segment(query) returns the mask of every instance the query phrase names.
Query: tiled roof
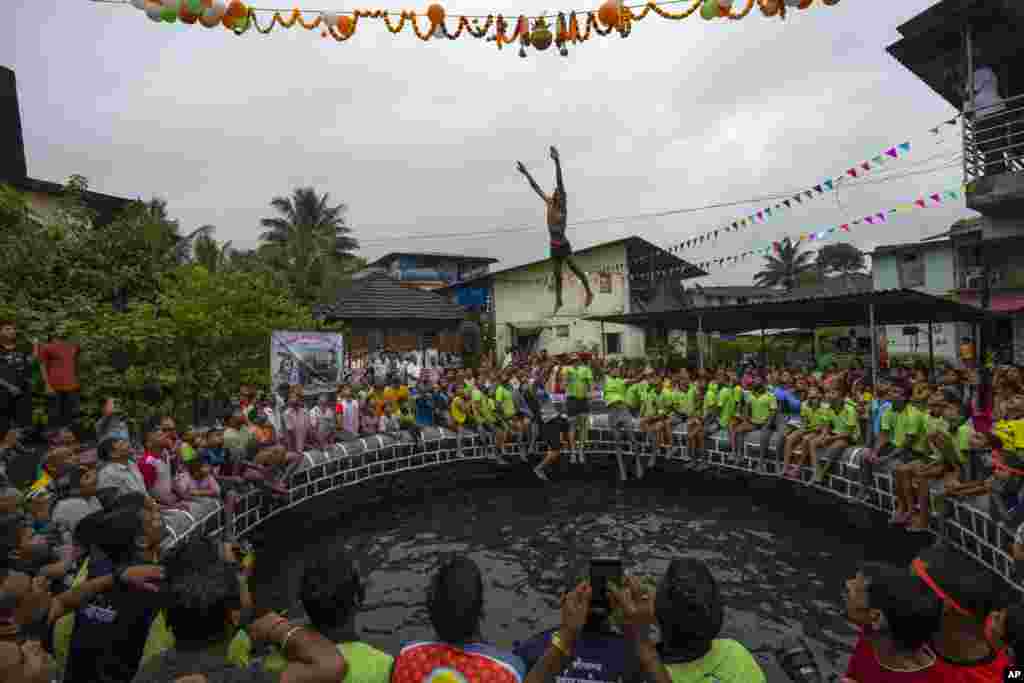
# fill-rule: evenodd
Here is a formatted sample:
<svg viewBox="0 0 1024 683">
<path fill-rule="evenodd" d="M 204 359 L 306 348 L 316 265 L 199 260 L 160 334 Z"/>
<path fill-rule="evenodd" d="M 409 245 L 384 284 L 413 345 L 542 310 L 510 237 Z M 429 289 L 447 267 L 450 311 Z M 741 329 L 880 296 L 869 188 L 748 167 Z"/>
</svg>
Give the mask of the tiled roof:
<svg viewBox="0 0 1024 683">
<path fill-rule="evenodd" d="M 458 321 L 465 318 L 466 312 L 464 308 L 449 301 L 446 297 L 433 292 L 405 286 L 385 274 L 374 274 L 351 283 L 338 296 L 336 302 L 323 304 L 314 307 L 314 316 L 337 320 L 411 320 Z"/>
</svg>

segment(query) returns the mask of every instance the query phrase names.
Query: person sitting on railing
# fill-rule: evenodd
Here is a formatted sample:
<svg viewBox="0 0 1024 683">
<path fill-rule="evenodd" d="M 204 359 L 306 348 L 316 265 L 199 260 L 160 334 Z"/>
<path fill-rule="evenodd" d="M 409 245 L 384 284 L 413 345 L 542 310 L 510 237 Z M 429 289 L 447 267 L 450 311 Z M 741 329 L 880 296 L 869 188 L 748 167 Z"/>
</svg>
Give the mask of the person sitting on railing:
<svg viewBox="0 0 1024 683">
<path fill-rule="evenodd" d="M 314 630 L 336 644 L 347 664 L 349 670 L 340 683 L 389 683 L 394 657 L 362 641 L 356 627 L 356 616 L 365 599 L 365 588 L 356 565 L 346 557 L 324 556 L 314 559 L 306 566 L 300 579 L 299 600 Z M 288 662 L 277 651 L 264 661 L 264 670 L 276 674 L 285 671 Z"/>
<path fill-rule="evenodd" d="M 336 424 L 340 440 L 349 441 L 358 438 L 359 432 L 359 415 L 360 409 L 359 402 L 353 398 L 352 386 L 342 384 L 339 389 L 336 411 Z"/>
<path fill-rule="evenodd" d="M 940 393 L 936 393 L 929 399 L 926 420 L 926 439 L 928 446 L 925 456 L 911 463 L 910 480 L 910 487 L 916 491 L 916 506 L 908 530 L 914 532 L 922 532 L 928 530 L 930 485 L 933 480 L 955 477 L 959 467 L 959 460 L 946 414 L 948 405 Z"/>
<path fill-rule="evenodd" d="M 724 603 L 717 582 L 704 562 L 694 558 L 677 558 L 672 561 L 653 594 L 633 577 L 627 577 L 621 589 L 609 587 L 612 606 L 622 610 L 626 639 L 632 641 L 641 668 L 649 680 L 664 683 L 675 681 L 700 681 L 717 679 L 747 683 L 764 683 L 766 679 L 764 672 L 748 649 L 735 640 L 719 638 L 724 619 Z M 656 623 L 660 627 L 661 643 L 655 647 L 649 628 Z"/>
<path fill-rule="evenodd" d="M 834 388 L 831 395 L 831 404 L 834 412 L 834 416 L 827 435 L 811 444 L 811 456 L 812 462 L 818 461 L 818 465 L 815 469 L 815 481 L 819 483 L 823 482 L 837 460 L 841 459 L 847 448 L 862 442 L 861 421 L 856 401 L 847 390 L 845 397 L 840 388 Z M 819 458 L 817 453 L 819 449 L 823 452 Z"/>
<path fill-rule="evenodd" d="M 457 445 L 457 453 L 460 458 L 463 454 L 462 442 L 466 430 L 474 428 L 476 423 L 475 418 L 472 414 L 471 405 L 468 399 L 466 385 L 458 381 L 454 388 L 455 393 L 449 405 L 449 426 L 456 433 Z"/>
<path fill-rule="evenodd" d="M 809 397 L 805 403 L 807 414 L 802 423 L 802 428 L 790 436 L 785 447 L 783 474 L 788 479 L 800 479 L 800 467 L 807 459 L 809 452 L 809 442 L 814 439 L 820 438 L 822 431 L 830 425 L 834 414 L 827 401 L 823 400 L 818 387 L 814 387 L 809 390 Z"/>
<path fill-rule="evenodd" d="M 705 432 L 703 410 L 705 400 L 706 382 L 702 379 L 698 379 L 691 384 L 686 401 L 690 410 L 686 428 L 687 444 L 687 451 L 690 457 L 695 460 L 702 456 L 705 446 Z"/>
<path fill-rule="evenodd" d="M 313 441 L 320 450 L 326 450 L 335 444 L 336 416 L 335 407 L 331 403 L 331 396 L 323 392 L 318 398 L 318 403 L 309 411 L 311 425 L 313 429 Z"/>
<path fill-rule="evenodd" d="M 737 454 L 742 455 L 746 436 L 750 432 L 755 431 L 759 432 L 759 446 L 758 457 L 762 459 L 766 458 L 771 439 L 775 432 L 774 427 L 779 406 L 776 396 L 773 392 L 766 390 L 764 382 L 759 376 L 754 376 L 751 380 L 749 392 L 744 392 L 743 399 L 743 415 L 740 422 L 735 429 Z"/>
<path fill-rule="evenodd" d="M 527 675 L 526 665 L 520 657 L 484 642 L 480 632 L 484 603 L 484 582 L 479 568 L 474 561 L 466 557 L 456 556 L 446 560 L 430 580 L 426 600 L 429 617 L 437 637 L 437 641 L 416 641 L 405 644 L 395 659 L 391 673 L 390 683 L 419 683 L 430 680 L 485 680 L 491 683 L 521 683 Z M 445 670 L 459 673 L 445 675 Z"/>
<path fill-rule="evenodd" d="M 910 391 L 904 387 L 896 390 L 892 408 L 882 416 L 879 446 L 865 457 L 865 461 L 870 469 L 879 465 L 892 469 L 895 506 L 892 524 L 902 525 L 909 522 L 913 508 L 912 491 L 909 477 L 912 469 L 911 465 L 919 456 L 915 448 L 917 442 L 926 438 L 926 416 L 922 413 L 909 401 Z"/>
<path fill-rule="evenodd" d="M 932 635 L 940 629 L 943 603 L 921 580 L 899 567 L 872 563 L 863 565 L 854 577 L 846 581 L 846 617 L 861 630 L 858 641 L 848 663 L 844 681 L 856 683 L 897 683 L 903 681 L 918 683 L 939 683 L 936 656 L 929 645 Z"/>
<path fill-rule="evenodd" d="M 511 380 L 514 373 L 510 370 L 497 373 L 497 380 L 493 395 L 496 408 L 496 446 L 498 455 L 503 456 L 510 435 L 514 436 L 519 433 L 516 407 L 511 386 Z"/>
<path fill-rule="evenodd" d="M 663 391 L 663 383 L 655 377 L 649 387 L 643 395 L 643 402 L 641 407 L 639 428 L 645 438 L 643 442 L 650 450 L 648 466 L 653 468 L 660 446 L 660 440 L 662 436 L 662 426 L 668 418 L 661 401 L 661 395 Z M 636 461 L 637 478 L 642 479 L 644 475 L 644 467 L 639 452 Z M 643 444 L 639 448 L 643 450 Z"/>
</svg>

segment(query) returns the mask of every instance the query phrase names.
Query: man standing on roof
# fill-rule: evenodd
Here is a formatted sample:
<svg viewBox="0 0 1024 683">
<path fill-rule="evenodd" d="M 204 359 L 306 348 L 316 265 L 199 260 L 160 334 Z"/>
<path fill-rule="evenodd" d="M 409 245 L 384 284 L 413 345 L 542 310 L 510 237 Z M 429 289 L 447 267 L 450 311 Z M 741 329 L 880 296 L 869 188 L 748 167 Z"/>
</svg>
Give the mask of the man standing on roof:
<svg viewBox="0 0 1024 683">
<path fill-rule="evenodd" d="M 550 155 L 555 164 L 556 176 L 556 186 L 551 195 L 546 195 L 521 162 L 517 162 L 517 168 L 526 178 L 533 189 L 543 200 L 547 207 L 547 223 L 550 236 L 550 245 L 554 279 L 556 301 L 553 314 L 558 312 L 563 303 L 562 294 L 562 276 L 563 264 L 567 264 L 571 270 L 582 283 L 586 292 L 586 301 L 585 305 L 588 309 L 593 300 L 593 294 L 586 276 L 572 260 L 572 248 L 566 236 L 567 214 L 567 197 L 563 182 L 559 153 L 555 147 L 550 146 Z"/>
</svg>

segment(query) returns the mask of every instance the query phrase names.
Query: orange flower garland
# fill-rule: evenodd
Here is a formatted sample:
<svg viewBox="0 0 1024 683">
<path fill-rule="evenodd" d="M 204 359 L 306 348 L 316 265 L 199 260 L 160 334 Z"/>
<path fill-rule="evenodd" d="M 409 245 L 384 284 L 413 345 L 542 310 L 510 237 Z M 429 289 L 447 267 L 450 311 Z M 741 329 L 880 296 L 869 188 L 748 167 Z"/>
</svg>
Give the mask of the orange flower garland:
<svg viewBox="0 0 1024 683">
<path fill-rule="evenodd" d="M 410 24 L 416 37 L 423 41 L 444 38 L 455 40 L 466 34 L 474 38 L 495 42 L 498 48 L 519 42 L 521 55 L 525 57 L 527 46 L 542 51 L 554 44 L 562 55 L 567 55 L 567 45 L 587 42 L 593 35 L 606 36 L 615 30 L 623 37 L 630 35 L 634 23 L 642 20 L 652 12 L 663 18 L 679 21 L 688 17 L 701 8 L 705 0 L 689 0 L 690 6 L 676 12 L 666 9 L 653 0 L 633 7 L 622 4 L 622 0 L 607 0 L 595 11 L 546 14 L 532 19 L 520 14 L 513 23 L 502 15 L 488 15 L 484 18 L 461 15 L 455 20 L 448 16 L 443 6 L 435 2 L 424 12 L 357 9 L 346 13 L 317 12 L 307 21 L 302 10 L 295 8 L 283 16 L 281 11 L 253 9 L 240 0 L 217 4 L 214 0 L 200 0 L 199 4 L 181 2 L 180 11 L 173 17 L 154 16 L 150 9 L 145 12 L 153 20 L 179 21 L 211 28 L 219 24 L 241 36 L 251 27 L 261 34 L 270 34 L 277 25 L 288 30 L 297 24 L 307 30 L 320 30 L 322 35 L 342 42 L 351 39 L 357 31 L 360 19 L 381 19 L 389 33 L 398 35 Z M 786 17 L 785 0 L 735 0 L 744 6 L 739 10 L 728 3 L 722 3 L 719 16 L 732 20 L 744 20 L 756 6 L 764 15 Z M 273 11 L 269 22 L 265 26 L 260 23 L 259 13 Z M 801 0 L 796 9 L 806 9 L 813 5 L 814 0 Z M 824 6 L 836 6 L 841 0 L 820 0 Z M 146 0 L 145 6 L 160 4 L 160 0 Z M 584 16 L 582 29 L 579 14 Z M 449 30 L 448 24 L 454 24 L 454 30 Z M 201 7 L 202 14 L 194 13 Z"/>
</svg>

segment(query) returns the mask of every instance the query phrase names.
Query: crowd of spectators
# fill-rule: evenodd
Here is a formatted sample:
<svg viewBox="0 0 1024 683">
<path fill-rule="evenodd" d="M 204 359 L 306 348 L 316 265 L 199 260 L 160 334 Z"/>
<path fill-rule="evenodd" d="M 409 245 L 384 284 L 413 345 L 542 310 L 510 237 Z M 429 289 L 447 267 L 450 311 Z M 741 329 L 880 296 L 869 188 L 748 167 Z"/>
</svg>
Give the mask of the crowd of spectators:
<svg viewBox="0 0 1024 683">
<path fill-rule="evenodd" d="M 822 482 L 849 447 L 863 447 L 861 496 L 873 496 L 872 475 L 883 468 L 893 472 L 896 507 L 892 523 L 925 531 L 936 499 L 985 498 L 999 522 L 1019 529 L 1010 553 L 1024 561 L 1024 462 L 1024 388 L 1019 368 L 998 369 L 988 429 L 978 429 L 977 371 L 948 369 L 940 376 L 898 371 L 874 379 L 862 372 L 735 368 L 669 370 L 608 365 L 588 355 L 521 357 L 499 369 L 421 371 L 415 384 L 379 378 L 371 385 L 340 385 L 335 393 L 306 398 L 302 385 L 282 386 L 264 395 L 245 385 L 228 414 L 180 432 L 171 416 L 151 417 L 135 435 L 114 398 L 106 401 L 91 440 L 77 426 L 77 381 L 68 367 L 43 373 L 53 394 L 46 452 L 35 460 L 23 437 L 24 378 L 30 358 L 11 346 L 11 324 L 0 324 L 0 391 L 4 396 L 0 450 L 0 638 L 10 680 L 40 680 L 58 669 L 66 681 L 177 681 L 200 671 L 209 680 L 282 680 L 421 681 L 434 669 L 463 664 L 488 672 L 489 680 L 550 680 L 558 673 L 592 681 L 593 666 L 659 681 L 697 681 L 710 672 L 727 682 L 763 680 L 756 662 L 739 643 L 720 639 L 722 605 L 708 569 L 682 558 L 672 564 L 654 596 L 630 580 L 612 599 L 626 617 L 622 634 L 589 607 L 589 587 L 576 586 L 563 597 L 562 626 L 507 653 L 485 644 L 479 632 L 484 587 L 478 568 L 465 557 L 445 562 L 428 587 L 428 605 L 438 641 L 411 644 L 393 657 L 360 642 L 352 621 L 364 596 L 360 574 L 345 558 L 326 558 L 309 566 L 298 597 L 311 621 L 301 627 L 256 606 L 246 586 L 253 560 L 233 538 L 233 514 L 240 493 L 254 486 L 269 497 L 284 496 L 306 450 L 379 434 L 408 434 L 421 447 L 426 427 L 445 427 L 457 433 L 457 449 L 478 448 L 498 461 L 517 456 L 542 479 L 565 452 L 573 464 L 586 462 L 592 405 L 603 401 L 621 479 L 640 477 L 673 451 L 697 463 L 708 458 L 707 439 L 725 432 L 732 460 L 741 457 L 747 436 L 761 458 L 776 450 L 782 477 L 802 477 L 805 463 L 814 482 Z M 865 630 L 849 667 L 856 682 L 904 680 L 894 673 L 924 672 L 920 680 L 950 680 L 957 667 L 982 671 L 979 681 L 1007 661 L 997 637 L 1011 644 L 1023 619 L 1017 607 L 1007 607 L 974 566 L 940 555 L 918 558 L 911 573 L 868 565 L 848 583 L 850 618 Z M 172 557 L 160 557 L 166 516 L 202 511 L 206 498 L 223 500 L 226 522 L 222 546 L 191 545 Z M 78 347 L 58 338 L 33 353 L 47 355 L 73 366 Z M 256 640 L 279 646 L 253 666 Z M 654 648 L 647 627 L 659 623 L 661 644 Z M 622 648 L 610 659 L 608 641 Z"/>
</svg>

